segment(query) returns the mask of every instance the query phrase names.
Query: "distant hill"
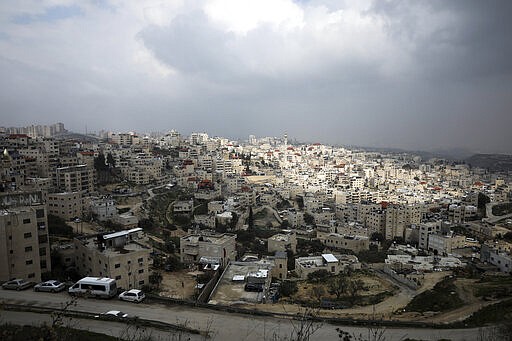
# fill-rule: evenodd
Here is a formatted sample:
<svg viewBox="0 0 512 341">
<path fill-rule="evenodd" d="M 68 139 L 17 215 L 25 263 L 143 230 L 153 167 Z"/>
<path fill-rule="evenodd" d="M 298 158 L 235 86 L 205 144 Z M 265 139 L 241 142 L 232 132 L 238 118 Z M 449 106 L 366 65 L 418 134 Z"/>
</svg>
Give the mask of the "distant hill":
<svg viewBox="0 0 512 341">
<path fill-rule="evenodd" d="M 485 168 L 489 169 L 491 171 L 512 171 L 512 155 L 498 154 L 475 154 L 464 161 L 474 167 Z"/>
<path fill-rule="evenodd" d="M 59 139 L 71 139 L 86 142 L 96 142 L 100 139 L 96 136 L 92 135 L 86 135 L 69 131 L 62 133 L 54 136 L 54 138 Z"/>
<path fill-rule="evenodd" d="M 348 145 L 347 147 L 355 149 L 362 149 L 369 152 L 390 153 L 396 154 L 397 153 L 406 153 L 420 156 L 424 160 L 428 160 L 433 158 L 437 158 L 444 159 L 451 161 L 462 161 L 467 158 L 473 155 L 473 152 L 466 149 L 461 148 L 457 148 L 435 149 L 429 151 L 421 150 L 402 149 L 398 148 L 376 147 L 371 147 Z"/>
</svg>

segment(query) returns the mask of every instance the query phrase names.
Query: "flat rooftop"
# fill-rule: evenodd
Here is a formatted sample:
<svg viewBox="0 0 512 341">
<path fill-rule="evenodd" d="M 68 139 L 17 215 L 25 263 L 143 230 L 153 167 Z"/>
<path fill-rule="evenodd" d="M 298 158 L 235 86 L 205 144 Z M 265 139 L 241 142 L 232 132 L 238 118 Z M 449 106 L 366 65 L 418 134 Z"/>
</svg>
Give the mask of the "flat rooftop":
<svg viewBox="0 0 512 341">
<path fill-rule="evenodd" d="M 181 241 L 186 242 L 195 243 L 199 243 L 199 242 L 203 243 L 222 244 L 234 238 L 236 236 L 233 234 L 190 234 L 192 235 L 188 235 L 181 238 Z"/>
<path fill-rule="evenodd" d="M 112 256 L 134 252 L 142 250 L 149 250 L 150 248 L 139 243 L 135 241 L 128 241 L 121 247 L 108 247 L 103 249 L 102 251 L 98 248 L 97 239 L 96 237 L 91 237 L 86 239 L 78 239 L 82 244 L 89 249 L 98 251 L 108 256 Z"/>
<path fill-rule="evenodd" d="M 244 290 L 245 284 L 247 283 L 246 279 L 249 274 L 261 274 L 257 276 L 263 276 L 264 271 L 259 270 L 270 270 L 274 263 L 267 261 L 259 261 L 257 262 L 231 262 L 226 269 L 208 303 L 215 304 L 234 305 L 240 303 L 245 303 L 249 302 L 254 303 L 258 303 L 262 301 L 265 293 L 265 289 L 263 292 L 249 292 Z M 271 276 L 269 272 L 267 276 Z"/>
</svg>

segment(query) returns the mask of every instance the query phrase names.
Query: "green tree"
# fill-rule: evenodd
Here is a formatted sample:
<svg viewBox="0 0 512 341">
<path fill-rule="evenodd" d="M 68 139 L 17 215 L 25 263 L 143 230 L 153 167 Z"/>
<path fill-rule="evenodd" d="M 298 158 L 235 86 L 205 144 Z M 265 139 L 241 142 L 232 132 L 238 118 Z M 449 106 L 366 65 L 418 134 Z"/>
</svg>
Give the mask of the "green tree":
<svg viewBox="0 0 512 341">
<path fill-rule="evenodd" d="M 348 291 L 350 298 L 352 304 L 354 304 L 357 297 L 357 295 L 363 288 L 364 290 L 364 283 L 361 279 L 350 280 L 348 287 Z"/>
<path fill-rule="evenodd" d="M 287 296 L 287 297 L 291 296 L 297 292 L 298 291 L 298 287 L 296 282 L 294 281 L 290 281 L 286 280 L 281 283 L 280 292 L 282 296 Z"/>
<path fill-rule="evenodd" d="M 149 276 L 149 282 L 158 289 L 160 285 L 163 278 L 160 272 L 156 271 Z"/>
<path fill-rule="evenodd" d="M 107 169 L 109 169 L 108 168 L 105 161 L 105 157 L 103 153 L 99 153 L 97 157 L 95 158 L 94 159 L 94 166 L 95 170 L 99 171 L 103 171 Z"/>
<path fill-rule="evenodd" d="M 311 273 L 309 273 L 307 277 L 309 282 L 318 283 L 325 281 L 325 280 L 331 276 L 331 275 L 327 270 L 321 269 L 323 270 L 318 270 Z"/>
<path fill-rule="evenodd" d="M 338 300 L 344 295 L 347 294 L 349 287 L 349 281 L 348 279 L 345 275 L 341 274 L 332 279 L 329 283 L 329 293 L 334 294 Z"/>
<path fill-rule="evenodd" d="M 382 233 L 378 232 L 374 232 L 374 234 L 373 232 L 370 238 L 371 241 L 378 241 L 380 242 L 385 240 L 385 239 Z"/>
<path fill-rule="evenodd" d="M 254 219 L 252 206 L 249 206 L 248 221 L 248 228 L 249 230 L 253 230 L 254 228 Z"/>
<path fill-rule="evenodd" d="M 56 236 L 72 238 L 74 235 L 73 228 L 66 223 L 65 220 L 57 216 L 50 214 L 48 216 L 48 222 L 49 234 L 52 236 Z"/>
<path fill-rule="evenodd" d="M 325 296 L 326 293 L 324 287 L 322 286 L 313 286 L 310 291 L 311 296 L 312 296 L 317 299 L 318 304 L 320 304 L 323 296 Z"/>
<path fill-rule="evenodd" d="M 108 152 L 107 159 L 107 163 L 111 168 L 115 168 L 115 164 L 116 164 L 115 160 L 110 152 L 109 154 Z"/>
<path fill-rule="evenodd" d="M 314 217 L 310 214 L 306 212 L 305 214 L 304 212 L 304 222 L 308 225 L 313 225 L 315 221 L 314 222 Z"/>
</svg>

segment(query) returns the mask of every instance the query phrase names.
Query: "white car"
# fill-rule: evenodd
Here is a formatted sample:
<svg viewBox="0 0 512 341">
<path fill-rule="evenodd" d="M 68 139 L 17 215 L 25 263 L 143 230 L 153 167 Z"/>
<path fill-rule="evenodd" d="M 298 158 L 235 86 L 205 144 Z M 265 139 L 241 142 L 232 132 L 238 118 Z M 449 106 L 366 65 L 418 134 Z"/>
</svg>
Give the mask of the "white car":
<svg viewBox="0 0 512 341">
<path fill-rule="evenodd" d="M 48 280 L 50 281 L 43 282 L 38 284 L 34 286 L 34 291 L 45 291 L 54 293 L 57 292 L 63 291 L 65 288 L 65 284 L 56 280 Z"/>
<path fill-rule="evenodd" d="M 127 318 L 128 316 L 129 315 L 125 313 L 120 311 L 112 310 L 113 311 L 108 311 L 95 316 L 96 318 L 103 317 L 103 318 L 120 319 Z"/>
<path fill-rule="evenodd" d="M 119 299 L 122 300 L 134 302 L 138 303 L 145 299 L 145 295 L 141 290 L 135 289 L 130 289 L 132 290 L 122 292 L 119 296 Z"/>
</svg>

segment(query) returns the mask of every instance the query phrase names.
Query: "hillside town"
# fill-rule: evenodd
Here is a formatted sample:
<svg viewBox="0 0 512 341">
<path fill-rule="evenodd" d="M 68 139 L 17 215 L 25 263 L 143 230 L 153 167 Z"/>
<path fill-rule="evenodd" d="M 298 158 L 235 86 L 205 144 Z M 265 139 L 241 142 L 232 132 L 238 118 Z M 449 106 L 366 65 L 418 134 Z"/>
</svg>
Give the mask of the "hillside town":
<svg viewBox="0 0 512 341">
<path fill-rule="evenodd" d="M 1 162 L 0 167 L 0 282 L 19 279 L 37 283 L 51 279 L 72 283 L 84 277 L 113 278 L 120 290 L 140 289 L 150 297 L 189 301 L 222 306 L 251 307 L 265 311 L 294 311 L 302 306 L 318 308 L 326 316 L 369 316 L 371 307 L 383 319 L 401 319 L 442 318 L 443 312 L 464 309 L 456 318 L 464 318 L 481 309 L 484 301 L 494 302 L 512 294 L 507 285 L 490 287 L 480 284 L 485 277 L 508 282 L 512 266 L 512 172 L 492 172 L 461 161 L 436 158 L 429 159 L 407 152 L 380 152 L 321 144 L 291 142 L 287 136 L 258 138 L 252 135 L 243 141 L 211 136 L 203 132 L 185 136 L 174 130 L 149 134 L 103 132 L 84 135 L 68 132 L 62 123 L 53 125 L 0 129 Z M 440 297 L 437 308 L 413 307 L 415 300 L 425 292 L 435 293 L 447 288 L 461 301 L 443 308 Z M 470 286 L 479 288 L 486 293 L 472 292 L 469 299 L 454 294 Z M 405 299 L 399 300 L 401 291 L 409 293 Z"/>
</svg>

